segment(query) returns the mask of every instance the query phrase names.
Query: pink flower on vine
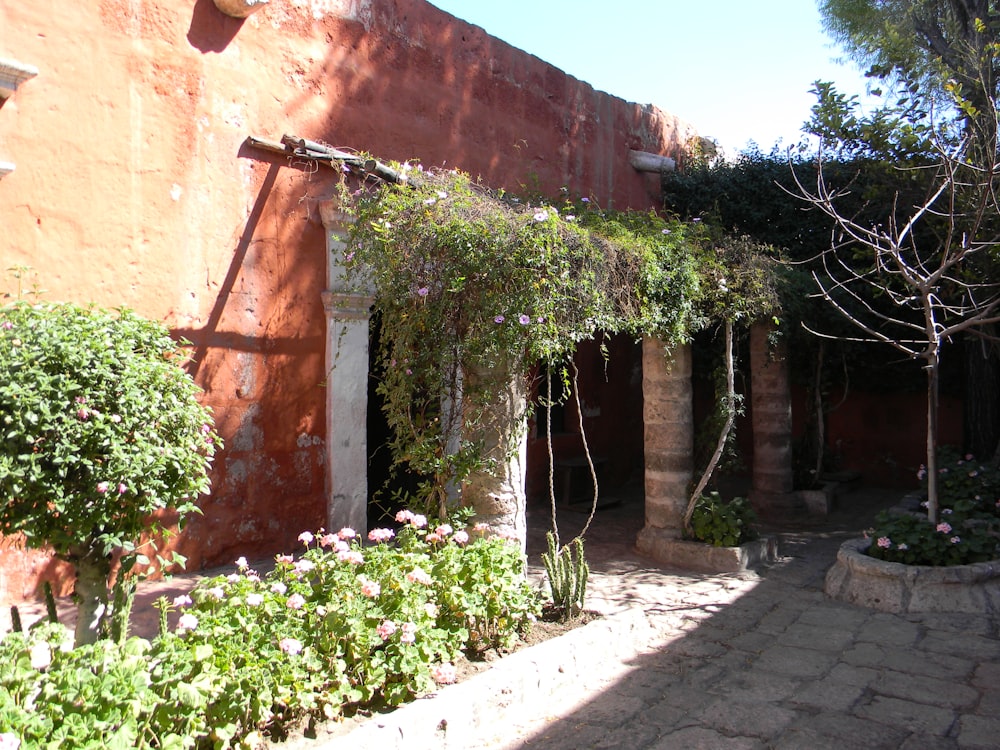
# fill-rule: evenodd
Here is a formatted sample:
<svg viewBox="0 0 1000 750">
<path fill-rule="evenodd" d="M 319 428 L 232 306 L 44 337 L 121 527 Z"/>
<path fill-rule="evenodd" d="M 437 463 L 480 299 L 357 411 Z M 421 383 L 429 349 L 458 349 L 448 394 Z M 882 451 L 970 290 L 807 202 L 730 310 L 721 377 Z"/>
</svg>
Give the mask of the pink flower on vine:
<svg viewBox="0 0 1000 750">
<path fill-rule="evenodd" d="M 888 537 L 882 536 L 877 541 L 877 546 L 881 548 L 887 548 L 891 547 L 891 541 Z"/>
<path fill-rule="evenodd" d="M 497 324 L 501 324 L 505 321 L 505 317 L 502 315 L 499 315 L 495 316 L 494 321 Z"/>
<path fill-rule="evenodd" d="M 961 542 L 961 538 L 957 535 L 950 538 L 950 543 L 955 544 L 957 544 Z"/>
<path fill-rule="evenodd" d="M 417 290 L 417 295 L 421 297 L 425 297 L 429 294 L 429 289 L 426 287 L 422 287 Z"/>
<path fill-rule="evenodd" d="M 519 317 L 519 323 L 522 325 L 526 325 L 530 324 L 531 320 L 530 316 L 526 314 L 521 314 Z"/>
<path fill-rule="evenodd" d="M 946 522 L 940 522 L 936 527 L 936 531 L 946 534 L 950 533 L 952 530 L 952 526 Z"/>
</svg>

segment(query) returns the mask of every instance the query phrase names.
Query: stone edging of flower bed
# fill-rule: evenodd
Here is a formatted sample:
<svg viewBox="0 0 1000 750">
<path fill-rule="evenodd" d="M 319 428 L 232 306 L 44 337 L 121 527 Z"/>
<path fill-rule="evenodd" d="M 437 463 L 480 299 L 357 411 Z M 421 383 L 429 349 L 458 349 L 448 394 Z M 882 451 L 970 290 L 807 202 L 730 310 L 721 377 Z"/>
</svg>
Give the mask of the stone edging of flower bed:
<svg viewBox="0 0 1000 750">
<path fill-rule="evenodd" d="M 855 539 L 844 542 L 838 551 L 836 564 L 828 571 L 823 591 L 830 597 L 880 611 L 895 613 L 942 612 L 1000 614 L 1000 560 L 956 566 L 918 566 L 884 561 L 868 556 L 865 551 L 870 543 L 869 539 Z"/>
<path fill-rule="evenodd" d="M 609 660 L 622 661 L 641 652 L 655 634 L 645 614 L 638 610 L 628 611 L 594 621 L 560 636 L 504 657 L 485 671 L 458 684 L 443 688 L 433 695 L 421 698 L 390 713 L 377 715 L 345 734 L 312 740 L 306 739 L 273 745 L 288 750 L 435 750 L 467 747 L 482 739 L 483 730 L 524 715 L 525 707 L 536 706 L 561 690 L 594 674 Z"/>
</svg>

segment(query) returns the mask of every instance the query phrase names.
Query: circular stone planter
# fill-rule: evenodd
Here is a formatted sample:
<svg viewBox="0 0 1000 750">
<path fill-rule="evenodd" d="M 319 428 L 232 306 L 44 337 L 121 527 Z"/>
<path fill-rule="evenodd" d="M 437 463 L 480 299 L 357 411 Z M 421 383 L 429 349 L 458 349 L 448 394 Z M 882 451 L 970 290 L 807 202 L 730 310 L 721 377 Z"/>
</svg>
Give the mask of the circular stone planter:
<svg viewBox="0 0 1000 750">
<path fill-rule="evenodd" d="M 824 592 L 832 598 L 885 612 L 900 613 L 935 612 L 1000 614 L 1000 560 L 956 566 L 917 566 L 883 561 L 869 556 L 865 552 L 871 542 L 867 538 L 844 542 L 838 551 L 836 564 L 826 574 Z"/>
</svg>

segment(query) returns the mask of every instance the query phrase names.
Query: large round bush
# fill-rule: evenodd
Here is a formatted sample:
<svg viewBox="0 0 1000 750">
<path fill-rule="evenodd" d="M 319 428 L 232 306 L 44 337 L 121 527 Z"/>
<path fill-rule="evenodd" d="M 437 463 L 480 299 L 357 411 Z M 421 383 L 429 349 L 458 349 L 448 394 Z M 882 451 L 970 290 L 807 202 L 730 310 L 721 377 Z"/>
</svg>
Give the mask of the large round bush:
<svg viewBox="0 0 1000 750">
<path fill-rule="evenodd" d="M 134 559 L 142 532 L 161 532 L 157 510 L 173 509 L 182 517 L 195 509 L 196 498 L 209 489 L 208 471 L 216 442 L 209 410 L 197 401 L 198 387 L 182 368 L 184 354 L 163 326 L 126 310 L 110 311 L 67 304 L 31 304 L 19 302 L 0 310 L 0 533 L 21 533 L 29 547 L 49 547 L 77 568 L 77 594 L 99 608 L 107 596 L 107 580 L 116 551 Z"/>
</svg>

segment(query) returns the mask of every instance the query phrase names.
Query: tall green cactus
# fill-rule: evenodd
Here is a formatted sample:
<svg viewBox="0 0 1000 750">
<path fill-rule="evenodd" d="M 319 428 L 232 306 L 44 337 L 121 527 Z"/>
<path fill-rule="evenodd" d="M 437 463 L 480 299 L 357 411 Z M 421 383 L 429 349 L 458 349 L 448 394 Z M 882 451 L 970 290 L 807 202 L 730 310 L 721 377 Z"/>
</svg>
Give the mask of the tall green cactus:
<svg viewBox="0 0 1000 750">
<path fill-rule="evenodd" d="M 547 532 L 548 552 L 542 554 L 554 607 L 560 611 L 561 619 L 568 621 L 582 612 L 589 573 L 589 567 L 585 558 L 583 541 L 582 537 L 578 537 L 560 549 L 555 536 L 552 532 Z"/>
</svg>

